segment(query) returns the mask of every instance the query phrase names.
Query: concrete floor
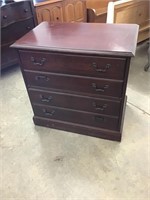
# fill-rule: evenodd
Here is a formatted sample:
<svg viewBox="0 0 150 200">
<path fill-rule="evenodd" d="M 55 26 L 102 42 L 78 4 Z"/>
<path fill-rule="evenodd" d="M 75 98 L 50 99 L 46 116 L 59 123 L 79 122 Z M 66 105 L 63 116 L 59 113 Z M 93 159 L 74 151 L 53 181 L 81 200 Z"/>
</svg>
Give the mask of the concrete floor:
<svg viewBox="0 0 150 200">
<path fill-rule="evenodd" d="M 3 200 L 146 200 L 150 199 L 150 193 L 148 196 L 148 189 L 150 161 L 148 157 L 149 152 L 148 145 L 150 146 L 150 139 L 148 135 L 150 128 L 147 121 L 150 120 L 150 70 L 144 73 L 143 68 L 147 61 L 146 53 L 148 44 L 144 43 L 138 46 L 136 57 L 132 59 L 127 90 L 128 100 L 125 117 L 122 142 L 120 143 L 81 135 L 35 126 L 32 122 L 33 115 L 29 101 L 20 70 L 18 67 L 13 68 L 6 71 L 2 74 L 0 87 L 2 105 L 0 109 L 1 119 L 1 164 L 0 168 L 1 170 L 0 177 L 2 181 L 0 185 L 0 199 Z"/>
</svg>

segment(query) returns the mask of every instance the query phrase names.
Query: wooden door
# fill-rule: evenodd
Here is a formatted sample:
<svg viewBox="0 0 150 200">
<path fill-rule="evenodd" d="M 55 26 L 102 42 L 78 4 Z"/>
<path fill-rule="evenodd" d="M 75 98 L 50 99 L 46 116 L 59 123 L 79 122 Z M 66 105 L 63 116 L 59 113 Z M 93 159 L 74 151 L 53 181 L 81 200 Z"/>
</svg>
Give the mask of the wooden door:
<svg viewBox="0 0 150 200">
<path fill-rule="evenodd" d="M 50 8 L 47 6 L 38 6 L 40 7 L 36 7 L 36 12 L 37 16 L 38 24 L 44 21 L 49 21 L 50 23 L 51 19 Z"/>
<path fill-rule="evenodd" d="M 67 0 L 65 1 L 64 2 L 64 18 L 65 22 L 86 22 L 86 2 L 83 0 Z"/>
<path fill-rule="evenodd" d="M 38 23 L 40 23 L 44 21 L 53 22 L 60 21 L 58 22 L 63 22 L 62 6 L 62 4 L 60 3 L 51 3 L 49 4 L 48 4 L 36 7 L 36 11 L 37 15 Z"/>
<path fill-rule="evenodd" d="M 56 4 L 51 4 L 51 9 L 50 7 L 51 15 L 51 21 L 56 22 L 63 22 L 63 18 L 62 5 L 61 3 L 54 3 Z"/>
<path fill-rule="evenodd" d="M 86 20 L 86 6 L 85 1 L 77 0 L 79 1 L 75 1 L 74 3 L 75 17 L 75 21 L 80 22 L 85 22 Z"/>
</svg>

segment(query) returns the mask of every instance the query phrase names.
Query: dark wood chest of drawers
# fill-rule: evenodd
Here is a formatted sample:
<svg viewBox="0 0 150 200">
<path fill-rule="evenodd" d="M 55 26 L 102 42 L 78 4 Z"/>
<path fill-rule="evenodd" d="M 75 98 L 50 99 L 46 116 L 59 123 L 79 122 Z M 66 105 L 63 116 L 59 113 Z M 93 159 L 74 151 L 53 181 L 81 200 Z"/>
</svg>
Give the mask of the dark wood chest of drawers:
<svg viewBox="0 0 150 200">
<path fill-rule="evenodd" d="M 76 24 L 66 23 L 51 23 L 43 22 L 29 33 L 12 45 L 12 47 L 17 48 L 19 54 L 22 71 L 24 79 L 32 106 L 34 114 L 33 120 L 36 125 L 44 126 L 88 135 L 108 139 L 120 141 L 122 133 L 124 110 L 126 102 L 126 89 L 130 62 L 130 58 L 135 54 L 138 30 L 138 25 L 97 24 L 75 23 Z"/>
<path fill-rule="evenodd" d="M 1 67 L 2 69 L 15 64 L 18 64 L 18 56 L 15 50 L 14 49 L 10 49 L 9 46 L 15 42 L 18 39 L 35 27 L 36 23 L 36 20 L 32 3 L 32 1 L 10 1 L 10 3 L 2 3 L 1 8 Z"/>
</svg>

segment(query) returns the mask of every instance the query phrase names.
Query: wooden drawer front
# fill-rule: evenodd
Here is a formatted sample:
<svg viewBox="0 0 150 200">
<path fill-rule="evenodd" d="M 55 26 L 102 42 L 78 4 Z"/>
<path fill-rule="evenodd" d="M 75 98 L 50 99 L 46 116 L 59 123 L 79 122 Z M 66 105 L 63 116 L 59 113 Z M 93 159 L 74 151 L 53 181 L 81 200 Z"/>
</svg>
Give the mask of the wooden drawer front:
<svg viewBox="0 0 150 200">
<path fill-rule="evenodd" d="M 101 95 L 117 97 L 121 97 L 122 93 L 122 82 L 118 81 L 112 81 L 88 78 L 83 77 L 79 76 L 65 76 L 47 73 L 40 73 L 30 72 L 26 72 L 25 74 L 27 81 L 28 88 L 29 87 L 40 87 L 56 89 L 70 92 L 69 91 L 77 93 L 92 94 L 97 96 Z"/>
<path fill-rule="evenodd" d="M 90 113 L 86 112 L 81 112 L 73 111 L 65 109 L 61 109 L 56 107 L 52 107 L 44 106 L 33 105 L 33 109 L 35 114 L 35 116 L 39 116 L 52 119 L 55 119 L 63 121 L 71 122 L 75 123 L 80 124 L 97 127 L 105 128 L 113 130 L 117 130 L 118 126 L 118 118 L 114 117 L 110 117 L 97 114 Z"/>
<path fill-rule="evenodd" d="M 31 19 L 28 19 L 24 21 L 17 22 L 17 25 L 16 23 L 12 24 L 8 27 L 7 28 L 3 28 L 1 32 L 1 36 L 2 44 L 7 43 L 13 42 L 21 37 L 32 29 L 34 28 L 34 22 L 33 18 L 29 18 Z"/>
<path fill-rule="evenodd" d="M 58 73 L 72 74 L 81 75 L 93 76 L 103 78 L 107 78 L 114 79 L 123 80 L 125 67 L 126 59 L 124 58 L 117 58 L 92 56 L 88 56 L 61 54 L 50 53 L 36 52 L 32 52 L 20 51 L 20 55 L 23 66 L 25 69 L 43 71 Z"/>
<path fill-rule="evenodd" d="M 84 111 L 97 113 L 102 114 L 117 116 L 119 115 L 120 103 L 120 102 L 115 101 L 111 101 L 103 99 L 86 97 L 76 95 L 72 95 L 68 94 L 51 92 L 39 90 L 29 89 L 29 94 L 32 102 L 35 103 L 42 104 L 50 106 L 54 106 L 71 109 Z"/>
<path fill-rule="evenodd" d="M 13 3 L 8 6 L 3 6 L 1 10 L 1 26 L 3 27 L 15 22 L 18 21 L 31 17 L 32 17 L 32 13 L 31 9 L 30 2 L 26 1 L 28 2 L 23 2 Z"/>
</svg>

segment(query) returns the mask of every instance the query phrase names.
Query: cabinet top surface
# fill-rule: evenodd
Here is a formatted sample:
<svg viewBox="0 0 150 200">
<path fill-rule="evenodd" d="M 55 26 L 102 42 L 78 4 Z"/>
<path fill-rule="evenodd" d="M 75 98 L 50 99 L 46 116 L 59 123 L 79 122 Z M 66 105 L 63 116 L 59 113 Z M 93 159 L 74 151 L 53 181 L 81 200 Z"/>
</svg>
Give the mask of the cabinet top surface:
<svg viewBox="0 0 150 200">
<path fill-rule="evenodd" d="M 134 56 L 136 48 L 138 32 L 138 25 L 132 24 L 112 24 L 90 23 L 53 23 L 43 22 L 40 24 L 31 31 L 14 43 L 11 47 L 22 49 L 46 50 L 50 51 L 59 52 L 64 52 L 94 54 L 129 56 Z"/>
</svg>

